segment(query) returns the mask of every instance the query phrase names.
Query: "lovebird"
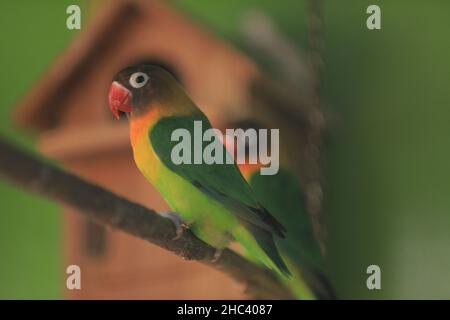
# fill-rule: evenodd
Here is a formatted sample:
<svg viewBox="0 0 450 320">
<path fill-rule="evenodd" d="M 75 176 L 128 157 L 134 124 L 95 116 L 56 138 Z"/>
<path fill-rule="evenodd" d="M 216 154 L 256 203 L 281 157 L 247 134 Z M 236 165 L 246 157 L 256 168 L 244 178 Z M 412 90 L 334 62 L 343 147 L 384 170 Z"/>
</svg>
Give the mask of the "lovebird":
<svg viewBox="0 0 450 320">
<path fill-rule="evenodd" d="M 329 299 L 334 298 L 334 293 L 326 275 L 324 258 L 321 251 L 319 243 L 314 232 L 312 222 L 307 212 L 298 178 L 289 168 L 288 153 L 280 148 L 280 166 L 278 172 L 273 175 L 261 175 L 260 170 L 262 166 L 259 162 L 252 164 L 248 162 L 238 164 L 239 169 L 252 188 L 256 197 L 287 229 L 286 238 L 276 238 L 276 243 L 292 274 L 290 279 L 281 279 L 291 290 L 294 296 L 299 299 Z M 255 120 L 244 120 L 229 124 L 231 128 L 252 129 L 265 129 L 267 128 Z M 229 152 L 236 154 L 236 143 L 228 145 L 229 140 L 225 138 L 225 145 Z M 246 143 L 246 155 L 250 154 L 248 149 L 255 146 L 251 146 Z"/>
<path fill-rule="evenodd" d="M 194 137 L 194 121 L 200 121 L 204 131 L 212 127 L 209 120 L 189 97 L 182 87 L 171 74 L 159 66 L 147 64 L 137 64 L 125 68 L 116 74 L 111 85 L 108 98 L 110 110 L 117 119 L 121 113 L 127 114 L 130 130 L 130 137 L 135 163 L 143 175 L 161 194 L 173 212 L 167 215 L 177 225 L 177 234 L 182 230 L 181 226 L 186 225 L 198 238 L 217 249 L 215 258 L 219 258 L 221 250 L 227 247 L 231 241 L 236 241 L 242 246 L 246 253 L 267 267 L 287 277 L 291 274 L 279 253 L 273 237 L 285 237 L 285 229 L 256 198 L 234 162 L 230 164 L 198 164 L 176 163 L 172 158 L 172 150 L 179 143 L 171 140 L 173 132 L 179 129 L 185 129 Z M 224 146 L 220 143 L 224 156 L 228 154 Z"/>
</svg>

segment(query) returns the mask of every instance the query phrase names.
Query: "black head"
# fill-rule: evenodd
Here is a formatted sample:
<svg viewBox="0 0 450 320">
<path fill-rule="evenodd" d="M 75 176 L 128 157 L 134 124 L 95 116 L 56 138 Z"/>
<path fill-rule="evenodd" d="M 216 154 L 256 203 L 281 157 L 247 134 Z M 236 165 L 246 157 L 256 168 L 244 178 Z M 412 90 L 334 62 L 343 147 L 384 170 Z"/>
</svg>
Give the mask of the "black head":
<svg viewBox="0 0 450 320">
<path fill-rule="evenodd" d="M 117 119 L 120 112 L 130 113 L 128 112 L 139 113 L 144 111 L 152 101 L 159 100 L 172 91 L 172 84 L 176 82 L 175 78 L 168 72 L 161 67 L 156 65 L 144 64 L 137 64 L 128 67 L 117 73 L 112 82 L 109 93 L 109 104 L 111 111 Z"/>
</svg>

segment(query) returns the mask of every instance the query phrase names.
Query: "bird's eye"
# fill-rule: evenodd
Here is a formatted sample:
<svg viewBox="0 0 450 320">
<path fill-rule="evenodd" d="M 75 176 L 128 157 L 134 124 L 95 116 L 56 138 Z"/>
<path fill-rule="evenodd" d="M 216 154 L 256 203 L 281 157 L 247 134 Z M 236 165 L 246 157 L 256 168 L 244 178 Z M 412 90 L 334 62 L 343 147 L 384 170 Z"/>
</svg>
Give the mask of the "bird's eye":
<svg viewBox="0 0 450 320">
<path fill-rule="evenodd" d="M 136 72 L 131 75 L 129 82 L 132 87 L 137 89 L 143 87 L 148 81 L 149 77 L 146 73 L 140 72 Z"/>
</svg>

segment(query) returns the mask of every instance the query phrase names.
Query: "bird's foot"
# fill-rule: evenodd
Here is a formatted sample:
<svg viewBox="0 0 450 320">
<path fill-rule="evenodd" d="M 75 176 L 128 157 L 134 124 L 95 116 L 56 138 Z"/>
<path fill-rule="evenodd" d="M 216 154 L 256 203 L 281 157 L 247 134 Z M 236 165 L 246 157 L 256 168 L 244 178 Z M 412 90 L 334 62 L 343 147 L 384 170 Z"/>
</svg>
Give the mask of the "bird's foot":
<svg viewBox="0 0 450 320">
<path fill-rule="evenodd" d="M 215 253 L 214 254 L 213 259 L 210 261 L 213 263 L 217 262 L 220 258 L 222 254 L 223 250 L 222 247 L 221 249 L 216 249 Z"/>
<path fill-rule="evenodd" d="M 161 212 L 160 214 L 164 217 L 172 221 L 175 226 L 176 230 L 176 236 L 172 239 L 175 240 L 179 239 L 182 235 L 184 231 L 184 230 L 188 228 L 188 226 L 186 222 L 182 220 L 179 214 L 175 212 Z"/>
</svg>

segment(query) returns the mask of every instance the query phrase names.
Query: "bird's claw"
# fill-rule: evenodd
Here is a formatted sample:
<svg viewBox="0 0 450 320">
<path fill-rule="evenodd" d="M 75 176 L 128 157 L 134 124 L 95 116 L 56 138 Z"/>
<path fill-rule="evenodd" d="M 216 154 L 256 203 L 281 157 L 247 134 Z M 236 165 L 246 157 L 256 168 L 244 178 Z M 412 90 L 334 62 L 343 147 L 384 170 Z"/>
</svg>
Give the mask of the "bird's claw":
<svg viewBox="0 0 450 320">
<path fill-rule="evenodd" d="M 213 259 L 210 261 L 213 263 L 217 262 L 220 258 L 222 254 L 223 250 L 224 249 L 216 249 L 215 253 L 214 254 Z"/>
<path fill-rule="evenodd" d="M 188 228 L 188 225 L 183 221 L 178 213 L 172 212 L 161 212 L 161 215 L 166 218 L 172 221 L 175 226 L 176 230 L 176 236 L 171 240 L 176 240 L 180 238 L 183 234 L 184 230 Z"/>
<path fill-rule="evenodd" d="M 171 240 L 178 240 L 183 235 L 184 231 L 184 230 L 188 228 L 187 224 L 183 223 L 181 223 L 176 229 L 176 236 Z"/>
</svg>

